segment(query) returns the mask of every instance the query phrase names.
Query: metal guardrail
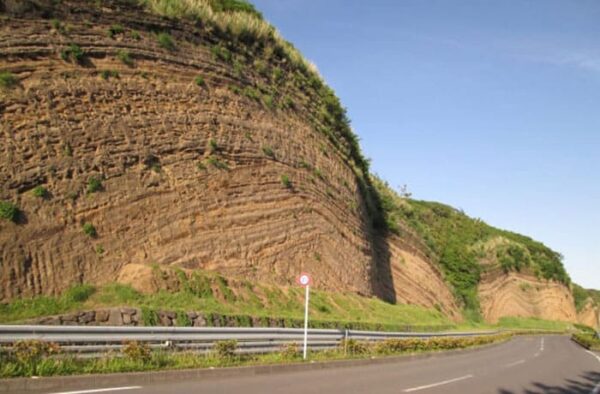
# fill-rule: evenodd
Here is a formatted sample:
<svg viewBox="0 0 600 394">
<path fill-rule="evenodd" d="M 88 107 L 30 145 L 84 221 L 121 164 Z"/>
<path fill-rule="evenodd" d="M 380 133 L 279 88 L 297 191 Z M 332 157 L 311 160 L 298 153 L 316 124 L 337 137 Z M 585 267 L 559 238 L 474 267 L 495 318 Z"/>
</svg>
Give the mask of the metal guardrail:
<svg viewBox="0 0 600 394">
<path fill-rule="evenodd" d="M 199 353 L 208 353 L 217 341 L 236 339 L 238 353 L 267 353 L 281 350 L 283 346 L 295 343 L 300 344 L 303 339 L 303 330 L 291 328 L 246 328 L 140 327 L 86 326 L 68 326 L 0 325 L 0 346 L 8 347 L 13 343 L 23 340 L 40 340 L 59 344 L 63 352 L 90 356 L 113 351 L 118 352 L 126 341 L 147 342 L 151 348 L 180 351 L 191 351 Z M 447 337 L 467 337 L 493 335 L 500 331 L 458 332 L 431 333 L 387 332 L 327 329 L 310 329 L 308 333 L 308 347 L 313 350 L 322 350 L 338 346 L 343 339 L 354 339 L 364 341 L 379 341 L 389 339 Z"/>
</svg>

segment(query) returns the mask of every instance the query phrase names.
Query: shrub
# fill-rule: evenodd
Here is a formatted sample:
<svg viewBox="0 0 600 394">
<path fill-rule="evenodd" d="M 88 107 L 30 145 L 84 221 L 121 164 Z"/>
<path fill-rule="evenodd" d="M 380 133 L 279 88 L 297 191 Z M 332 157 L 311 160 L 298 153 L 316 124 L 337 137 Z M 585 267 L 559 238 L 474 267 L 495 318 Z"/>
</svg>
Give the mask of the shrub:
<svg viewBox="0 0 600 394">
<path fill-rule="evenodd" d="M 197 86 L 203 87 L 207 86 L 206 85 L 204 78 L 201 76 L 199 75 L 195 77 L 194 82 Z"/>
<path fill-rule="evenodd" d="M 49 194 L 48 190 L 44 187 L 40 185 L 38 186 L 36 186 L 32 191 L 32 192 L 35 197 L 42 198 L 42 199 L 47 198 Z"/>
<path fill-rule="evenodd" d="M 105 251 L 103 245 L 100 244 L 96 246 L 95 251 L 97 255 L 101 256 Z"/>
<path fill-rule="evenodd" d="M 92 238 L 94 238 L 97 236 L 97 232 L 92 223 L 87 222 L 85 223 L 84 223 L 82 227 L 84 234 Z"/>
<path fill-rule="evenodd" d="M 52 19 L 50 22 L 52 28 L 58 31 L 61 31 L 62 29 L 60 21 L 57 19 Z"/>
<path fill-rule="evenodd" d="M 87 192 L 88 193 L 95 193 L 102 190 L 103 186 L 101 180 L 96 177 L 91 177 L 88 179 Z"/>
<path fill-rule="evenodd" d="M 219 45 L 216 45 L 211 48 L 211 52 L 213 56 L 214 59 L 217 60 L 223 61 L 229 63 L 232 61 L 232 55 L 231 53 L 228 49 L 223 47 Z"/>
<path fill-rule="evenodd" d="M 288 360 L 297 358 L 300 354 L 299 346 L 295 343 L 289 343 L 284 345 L 283 345 L 280 351 L 281 358 Z"/>
<path fill-rule="evenodd" d="M 7 201 L 0 201 L 0 218 L 7 220 L 13 221 L 14 222 L 17 220 L 19 211 L 17 207 L 12 203 Z"/>
<path fill-rule="evenodd" d="M 100 76 L 105 80 L 107 80 L 112 77 L 113 78 L 119 78 L 119 74 L 117 71 L 113 70 L 103 70 L 100 72 Z"/>
<path fill-rule="evenodd" d="M 117 54 L 117 57 L 121 62 L 130 67 L 132 67 L 134 64 L 133 60 L 129 52 L 125 50 L 119 50 Z"/>
<path fill-rule="evenodd" d="M 274 107 L 274 101 L 273 96 L 269 95 L 263 95 L 263 102 L 266 107 L 270 109 L 273 109 Z"/>
<path fill-rule="evenodd" d="M 275 154 L 271 147 L 269 146 L 265 146 L 261 148 L 265 156 L 269 157 L 274 159 L 275 158 Z"/>
<path fill-rule="evenodd" d="M 359 341 L 355 339 L 344 339 L 340 342 L 339 349 L 345 354 L 349 354 L 358 355 L 368 353 L 369 347 L 367 343 Z"/>
<path fill-rule="evenodd" d="M 135 40 L 140 40 L 141 38 L 141 36 L 139 32 L 135 30 L 134 30 L 132 31 L 131 32 L 131 38 Z"/>
<path fill-rule="evenodd" d="M 211 139 L 210 138 L 209 143 L 210 149 L 212 153 L 214 153 L 218 151 L 219 149 L 218 145 L 216 141 L 217 140 Z"/>
<path fill-rule="evenodd" d="M 281 177 L 281 181 L 284 187 L 288 188 L 288 189 L 292 187 L 292 184 L 288 176 L 289 175 L 283 174 Z"/>
<path fill-rule="evenodd" d="M 229 359 L 234 357 L 237 347 L 237 340 L 233 339 L 220 341 L 215 342 L 214 347 L 214 351 L 217 357 L 224 359 Z"/>
<path fill-rule="evenodd" d="M 600 350 L 600 340 L 595 333 L 576 333 L 572 335 L 572 339 L 587 349 L 596 350 Z"/>
<path fill-rule="evenodd" d="M 118 24 L 112 24 L 108 30 L 108 35 L 110 38 L 114 38 L 115 35 L 124 33 L 124 28 L 122 25 Z"/>
<path fill-rule="evenodd" d="M 162 32 L 157 35 L 157 39 L 160 47 L 172 51 L 176 49 L 175 43 L 171 35 L 165 32 Z"/>
<path fill-rule="evenodd" d="M 15 75 L 8 71 L 3 71 L 1 72 L 0 73 L 0 88 L 4 89 L 8 89 L 13 87 L 17 85 L 18 81 L 18 80 Z"/>
<path fill-rule="evenodd" d="M 177 312 L 176 320 L 177 326 L 185 327 L 189 327 L 192 326 L 192 322 L 187 313 L 183 311 L 178 311 L 180 312 Z"/>
<path fill-rule="evenodd" d="M 247 97 L 254 100 L 258 100 L 260 97 L 260 92 L 256 89 L 252 87 L 248 86 L 244 88 L 242 93 Z"/>
<path fill-rule="evenodd" d="M 143 342 L 133 341 L 128 341 L 123 344 L 122 351 L 123 355 L 130 360 L 138 362 L 148 362 L 151 358 L 152 355 L 151 350 L 148 344 Z"/>
<path fill-rule="evenodd" d="M 61 58 L 65 61 L 69 61 L 79 63 L 83 60 L 84 56 L 84 52 L 83 51 L 78 45 L 74 44 L 70 44 L 69 46 L 61 51 Z"/>
<path fill-rule="evenodd" d="M 229 169 L 228 164 L 220 160 L 214 156 L 210 156 L 207 160 L 207 162 L 213 166 L 218 169 L 227 170 Z"/>
<path fill-rule="evenodd" d="M 77 302 L 79 303 L 84 302 L 89 299 L 90 296 L 94 294 L 96 290 L 94 286 L 87 284 L 77 285 L 73 286 L 66 291 L 64 296 L 67 301 L 72 302 Z"/>
<path fill-rule="evenodd" d="M 155 310 L 146 307 L 142 307 L 141 310 L 141 315 L 142 321 L 144 326 L 154 326 L 158 325 L 158 316 Z"/>
<path fill-rule="evenodd" d="M 60 348 L 56 344 L 37 340 L 22 340 L 15 343 L 12 348 L 14 357 L 18 364 L 25 370 L 27 375 L 37 375 L 38 366 L 43 359 L 58 353 Z"/>
</svg>

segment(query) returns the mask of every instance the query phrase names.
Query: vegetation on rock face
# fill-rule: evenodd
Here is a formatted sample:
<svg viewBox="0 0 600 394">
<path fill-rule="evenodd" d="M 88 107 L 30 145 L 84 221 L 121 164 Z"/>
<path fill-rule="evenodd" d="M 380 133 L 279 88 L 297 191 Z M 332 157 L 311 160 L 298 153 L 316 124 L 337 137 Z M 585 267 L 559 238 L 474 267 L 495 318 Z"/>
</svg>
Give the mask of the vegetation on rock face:
<svg viewBox="0 0 600 394">
<path fill-rule="evenodd" d="M 585 306 L 590 298 L 594 304 L 600 306 L 600 290 L 586 289 L 576 284 L 573 284 L 572 289 L 573 294 L 576 308 L 578 311 L 582 310 Z"/>
<path fill-rule="evenodd" d="M 18 209 L 13 203 L 6 201 L 0 201 L 0 218 L 7 220 L 9 220 L 14 222 L 17 220 L 18 214 Z"/>
<path fill-rule="evenodd" d="M 3 71 L 1 72 L 0 73 L 0 88 L 3 89 L 8 89 L 13 87 L 17 85 L 18 81 L 17 77 L 12 73 L 8 71 Z"/>
</svg>

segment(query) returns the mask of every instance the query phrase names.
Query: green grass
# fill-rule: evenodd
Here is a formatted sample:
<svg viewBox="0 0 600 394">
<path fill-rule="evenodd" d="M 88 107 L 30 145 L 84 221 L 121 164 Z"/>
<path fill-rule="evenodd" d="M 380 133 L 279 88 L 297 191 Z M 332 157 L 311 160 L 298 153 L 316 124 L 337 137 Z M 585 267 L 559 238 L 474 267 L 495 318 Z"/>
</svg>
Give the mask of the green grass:
<svg viewBox="0 0 600 394">
<path fill-rule="evenodd" d="M 134 62 L 129 52 L 125 50 L 119 50 L 117 53 L 117 59 L 121 61 L 124 64 L 130 67 L 134 67 Z"/>
<path fill-rule="evenodd" d="M 203 77 L 199 75 L 195 77 L 194 82 L 197 86 L 201 87 L 205 87 L 206 85 L 206 83 Z"/>
<path fill-rule="evenodd" d="M 252 284 L 248 281 L 234 285 L 219 275 L 201 271 L 196 271 L 191 275 L 179 277 L 180 290 L 173 293 L 162 291 L 148 295 L 139 293 L 127 285 L 112 284 L 97 288 L 84 300 L 76 302 L 71 297 L 64 295 L 57 297 L 39 297 L 31 299 L 22 299 L 6 304 L 0 305 L 0 323 L 6 323 L 19 321 L 30 318 L 65 313 L 77 310 L 88 310 L 101 307 L 122 306 L 142 307 L 151 310 L 198 311 L 223 315 L 248 316 L 303 320 L 303 290 L 295 287 L 283 288 Z M 386 303 L 376 298 L 367 298 L 349 293 L 332 293 L 315 290 L 311 292 L 311 303 L 310 318 L 316 324 L 320 322 L 353 322 L 363 324 L 372 328 L 389 325 L 391 329 L 401 329 L 405 326 L 453 326 L 452 322 L 437 310 L 408 305 L 395 305 Z M 157 281 L 163 280 L 159 269 L 156 274 Z"/>
<path fill-rule="evenodd" d="M 85 55 L 84 51 L 78 45 L 74 44 L 70 44 L 69 46 L 61 51 L 61 57 L 64 61 L 68 61 L 78 63 L 82 62 Z"/>
<path fill-rule="evenodd" d="M 18 78 L 12 73 L 8 71 L 4 71 L 0 72 L 0 88 L 3 89 L 8 89 L 12 88 L 18 84 Z"/>
<path fill-rule="evenodd" d="M 573 323 L 558 321 L 553 321 L 534 318 L 510 317 L 504 317 L 499 320 L 496 327 L 500 328 L 513 329 L 537 330 L 560 331 L 566 331 L 573 328 Z"/>
<path fill-rule="evenodd" d="M 170 51 L 176 50 L 176 46 L 174 41 L 170 34 L 163 32 L 162 32 L 157 35 L 157 40 L 159 44 L 159 46 Z"/>
<path fill-rule="evenodd" d="M 125 30 L 123 26 L 119 24 L 114 24 L 110 26 L 107 33 L 110 38 L 114 38 L 115 36 L 119 34 L 123 34 Z"/>
<path fill-rule="evenodd" d="M 95 238 L 97 235 L 97 231 L 93 225 L 93 224 L 87 222 L 83 224 L 82 229 L 85 235 L 90 236 L 88 237 Z"/>
<path fill-rule="evenodd" d="M 49 195 L 49 194 L 48 190 L 44 187 L 40 185 L 38 186 L 37 186 L 32 190 L 32 194 L 36 197 L 43 199 L 47 198 Z"/>
<path fill-rule="evenodd" d="M 98 192 L 102 190 L 103 186 L 101 181 L 102 180 L 97 177 L 90 177 L 88 180 L 87 189 L 87 193 L 89 194 Z"/>
<path fill-rule="evenodd" d="M 17 219 L 19 214 L 19 211 L 16 205 L 15 206 L 12 202 L 6 201 L 0 201 L 0 218 L 6 220 L 13 221 L 14 223 Z"/>
</svg>

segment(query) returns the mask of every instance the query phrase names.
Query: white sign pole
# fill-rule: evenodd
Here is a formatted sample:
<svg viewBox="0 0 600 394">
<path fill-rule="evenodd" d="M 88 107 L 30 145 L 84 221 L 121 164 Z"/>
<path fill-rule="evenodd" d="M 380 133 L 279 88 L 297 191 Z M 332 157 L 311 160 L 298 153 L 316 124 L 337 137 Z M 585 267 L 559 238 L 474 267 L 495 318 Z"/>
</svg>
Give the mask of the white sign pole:
<svg viewBox="0 0 600 394">
<path fill-rule="evenodd" d="M 309 287 L 308 283 L 305 287 L 305 307 L 304 328 L 304 333 L 303 354 L 303 359 L 306 360 L 307 356 L 307 345 L 308 323 L 308 318 L 309 296 Z"/>
</svg>

